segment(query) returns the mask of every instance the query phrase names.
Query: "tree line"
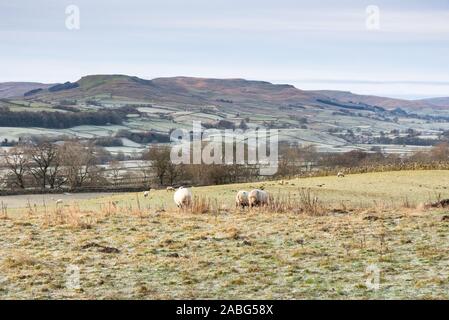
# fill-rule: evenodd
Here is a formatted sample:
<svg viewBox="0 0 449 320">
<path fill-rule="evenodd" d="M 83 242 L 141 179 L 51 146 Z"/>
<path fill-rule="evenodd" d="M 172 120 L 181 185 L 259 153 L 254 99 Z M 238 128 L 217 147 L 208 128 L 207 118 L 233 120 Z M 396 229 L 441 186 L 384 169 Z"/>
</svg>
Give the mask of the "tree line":
<svg viewBox="0 0 449 320">
<path fill-rule="evenodd" d="M 11 127 L 36 127 L 56 129 L 61 129 L 73 127 L 81 125 L 95 125 L 122 124 L 126 117 L 126 111 L 121 109 L 111 110 L 85 111 L 74 112 L 44 111 L 12 111 L 7 107 L 0 107 L 0 126 Z"/>
<path fill-rule="evenodd" d="M 261 177 L 257 166 L 231 164 L 172 164 L 170 157 L 171 149 L 169 145 L 161 146 L 154 145 L 141 154 L 135 156 L 134 160 L 140 160 L 137 168 L 129 168 L 125 162 L 114 159 L 102 148 L 96 146 L 93 142 L 88 143 L 77 140 L 68 140 L 61 144 L 43 141 L 35 143 L 23 143 L 3 152 L 0 163 L 1 167 L 0 174 L 3 185 L 7 190 L 29 189 L 50 190 L 83 190 L 83 188 L 94 188 L 102 190 L 123 186 L 124 183 L 138 187 L 145 188 L 149 186 L 208 185 L 257 181 L 264 179 L 276 179 L 315 175 L 325 172 L 330 173 L 341 169 L 347 172 L 361 172 L 374 171 L 380 167 L 394 169 L 402 167 L 423 168 L 433 168 L 436 162 L 441 169 L 441 164 L 449 164 L 449 143 L 441 143 L 426 151 L 416 152 L 408 156 L 384 153 L 380 148 L 374 148 L 370 152 L 355 150 L 343 153 L 319 153 L 314 146 L 302 146 L 280 143 L 278 169 L 274 176 Z"/>
<path fill-rule="evenodd" d="M 8 189 L 24 189 L 28 188 L 51 189 L 57 189 L 64 185 L 68 186 L 71 190 L 89 184 L 101 183 L 102 181 L 98 166 L 100 160 L 100 156 L 92 145 L 86 145 L 76 141 L 68 141 L 61 145 L 45 142 L 38 144 L 25 144 L 14 147 L 3 153 L 3 166 L 7 169 L 6 174 L 3 178 Z"/>
</svg>

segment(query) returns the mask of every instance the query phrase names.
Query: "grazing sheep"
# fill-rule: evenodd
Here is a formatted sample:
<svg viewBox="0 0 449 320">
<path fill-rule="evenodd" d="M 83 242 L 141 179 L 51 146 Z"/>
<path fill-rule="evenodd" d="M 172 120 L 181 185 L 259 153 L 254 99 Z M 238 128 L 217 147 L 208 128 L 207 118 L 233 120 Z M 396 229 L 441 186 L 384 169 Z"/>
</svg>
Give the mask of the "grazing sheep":
<svg viewBox="0 0 449 320">
<path fill-rule="evenodd" d="M 187 188 L 181 187 L 175 192 L 174 197 L 174 201 L 178 208 L 186 208 L 191 206 L 192 200 L 192 194 L 190 190 Z"/>
<path fill-rule="evenodd" d="M 57 199 L 59 200 L 55 200 L 57 201 L 55 202 L 57 206 L 63 204 L 63 200 L 61 199 Z"/>
<path fill-rule="evenodd" d="M 143 196 L 144 194 L 145 199 L 146 198 L 149 196 L 150 192 L 148 191 L 144 191 Z"/>
<path fill-rule="evenodd" d="M 341 178 L 345 177 L 344 173 L 341 171 L 340 170 L 337 174 L 337 177 L 341 177 Z"/>
<path fill-rule="evenodd" d="M 248 196 L 248 192 L 243 190 L 239 190 L 237 194 L 235 199 L 235 203 L 236 207 L 240 207 L 245 208 L 243 207 L 249 206 Z"/>
<path fill-rule="evenodd" d="M 171 186 L 167 187 L 166 190 L 167 192 L 171 191 L 175 191 L 175 188 Z"/>
<path fill-rule="evenodd" d="M 249 201 L 249 205 L 250 207 L 259 206 L 264 206 L 268 205 L 269 197 L 267 192 L 259 189 L 255 189 L 251 191 L 248 196 Z"/>
</svg>

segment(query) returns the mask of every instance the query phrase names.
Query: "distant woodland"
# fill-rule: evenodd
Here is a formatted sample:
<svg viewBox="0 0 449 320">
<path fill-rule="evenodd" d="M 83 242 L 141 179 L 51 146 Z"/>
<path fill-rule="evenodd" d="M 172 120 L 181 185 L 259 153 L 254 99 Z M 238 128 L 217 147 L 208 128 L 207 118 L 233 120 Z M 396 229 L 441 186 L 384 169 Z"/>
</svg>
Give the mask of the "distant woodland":
<svg viewBox="0 0 449 320">
<path fill-rule="evenodd" d="M 62 129 L 82 125 L 98 125 L 121 124 L 126 117 L 126 111 L 121 109 L 111 110 L 85 111 L 75 112 L 67 112 L 29 111 L 12 111 L 7 107 L 0 107 L 0 126 L 11 127 L 36 127 L 58 129 Z"/>
</svg>

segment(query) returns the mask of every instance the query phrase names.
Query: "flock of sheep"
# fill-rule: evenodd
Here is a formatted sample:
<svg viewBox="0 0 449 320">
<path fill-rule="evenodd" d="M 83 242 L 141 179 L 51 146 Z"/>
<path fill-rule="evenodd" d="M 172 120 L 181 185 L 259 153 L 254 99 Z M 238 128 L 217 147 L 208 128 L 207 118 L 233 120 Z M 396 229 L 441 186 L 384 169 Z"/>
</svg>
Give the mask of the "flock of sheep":
<svg viewBox="0 0 449 320">
<path fill-rule="evenodd" d="M 242 190 L 238 191 L 235 199 L 235 203 L 236 207 L 255 207 L 264 206 L 268 205 L 269 197 L 267 192 L 259 189 L 255 189 L 249 192 Z M 192 193 L 190 189 L 185 187 L 181 187 L 174 193 L 174 201 L 178 208 L 184 209 L 190 207 L 192 203 Z"/>
<path fill-rule="evenodd" d="M 235 200 L 236 207 L 255 207 L 268 205 L 269 196 L 267 192 L 259 189 L 255 189 L 249 192 L 242 190 L 238 191 Z M 192 204 L 192 193 L 190 189 L 182 186 L 176 190 L 174 187 L 167 187 L 167 191 L 175 191 L 174 196 L 174 201 L 178 208 L 184 209 L 190 207 Z M 59 206 L 63 204 L 63 199 L 58 199 L 52 198 L 55 202 L 56 206 Z M 150 194 L 150 191 L 143 191 L 143 197 L 148 198 Z"/>
<path fill-rule="evenodd" d="M 242 190 L 238 191 L 235 199 L 235 203 L 236 207 L 242 207 L 240 208 L 251 207 L 249 208 L 255 207 L 264 206 L 268 205 L 269 199 L 269 195 L 266 191 L 258 189 L 254 189 L 249 192 Z M 166 188 L 167 192 L 171 191 L 175 191 L 174 196 L 174 201 L 178 208 L 182 208 L 181 209 L 190 207 L 192 203 L 192 193 L 190 189 L 182 186 L 176 190 L 174 187 L 170 186 Z M 63 201 L 62 199 L 57 199 L 55 202 L 57 206 L 62 205 Z M 341 178 L 345 177 L 344 173 L 340 171 L 337 173 L 337 177 Z M 144 191 L 143 195 L 146 199 L 150 195 L 150 191 Z M 51 199 L 55 200 L 54 198 Z"/>
<path fill-rule="evenodd" d="M 249 192 L 242 190 L 238 191 L 235 200 L 235 205 L 242 208 L 247 207 L 258 207 L 265 206 L 269 204 L 269 195 L 266 191 L 258 189 L 254 189 Z M 192 203 L 192 194 L 190 189 L 184 187 L 180 187 L 174 194 L 174 201 L 178 208 L 185 208 L 189 207 Z M 337 174 L 337 178 L 344 178 L 345 174 L 340 170 Z M 167 187 L 167 191 L 175 191 L 174 187 Z M 144 195 L 146 197 L 150 194 L 146 191 Z"/>
<path fill-rule="evenodd" d="M 254 189 L 249 192 L 242 190 L 238 191 L 235 200 L 235 205 L 242 208 L 247 207 L 256 207 L 265 206 L 269 204 L 269 195 L 266 191 L 258 189 Z M 192 203 L 192 194 L 190 189 L 184 187 L 180 187 L 174 194 L 174 201 L 178 208 L 185 208 L 189 207 Z M 337 178 L 344 178 L 345 174 L 340 170 L 337 174 Z M 167 191 L 175 191 L 174 187 L 167 187 Z M 146 191 L 144 195 L 146 197 L 150 194 Z"/>
</svg>

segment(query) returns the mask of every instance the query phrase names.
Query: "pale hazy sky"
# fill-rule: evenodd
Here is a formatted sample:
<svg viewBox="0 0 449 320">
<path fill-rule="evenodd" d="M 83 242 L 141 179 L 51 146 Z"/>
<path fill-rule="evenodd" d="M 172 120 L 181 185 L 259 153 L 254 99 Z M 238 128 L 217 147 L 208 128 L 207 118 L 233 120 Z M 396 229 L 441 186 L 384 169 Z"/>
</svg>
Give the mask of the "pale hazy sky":
<svg viewBox="0 0 449 320">
<path fill-rule="evenodd" d="M 332 1 L 266 0 L 121 0 L 96 1 L 90 0 L 0 0 L 0 81 L 24 81 L 57 82 L 74 81 L 87 74 L 127 74 L 149 79 L 162 76 L 191 76 L 225 78 L 242 78 L 292 84 L 301 89 L 332 89 L 388 96 L 417 98 L 449 95 L 449 0 L 383 0 L 379 1 L 349 0 Z M 80 9 L 80 30 L 66 29 L 66 6 L 75 4 Z M 366 26 L 368 4 L 378 6 L 380 30 L 369 30 Z"/>
</svg>

